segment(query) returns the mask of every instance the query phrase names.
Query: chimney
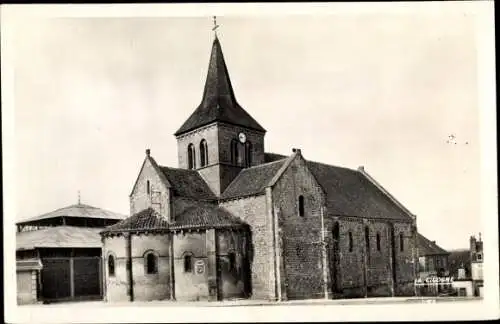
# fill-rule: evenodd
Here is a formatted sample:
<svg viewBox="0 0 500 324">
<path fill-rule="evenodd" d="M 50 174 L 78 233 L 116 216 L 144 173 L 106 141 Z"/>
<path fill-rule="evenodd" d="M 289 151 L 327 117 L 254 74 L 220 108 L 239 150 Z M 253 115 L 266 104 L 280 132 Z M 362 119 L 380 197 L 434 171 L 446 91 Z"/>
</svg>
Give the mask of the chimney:
<svg viewBox="0 0 500 324">
<path fill-rule="evenodd" d="M 301 149 L 295 148 L 293 148 L 292 151 L 294 153 L 296 153 L 300 155 L 301 153 Z"/>
<path fill-rule="evenodd" d="M 149 149 L 150 148 L 146 149 L 146 154 L 149 158 L 151 150 Z"/>
<path fill-rule="evenodd" d="M 481 232 L 479 232 L 479 239 L 478 239 L 480 243 L 481 241 Z"/>
<path fill-rule="evenodd" d="M 364 172 L 364 166 L 359 166 L 358 169 L 360 172 Z"/>
<path fill-rule="evenodd" d="M 436 243 L 435 239 L 434 241 L 432 241 L 433 244 L 437 244 Z"/>
</svg>

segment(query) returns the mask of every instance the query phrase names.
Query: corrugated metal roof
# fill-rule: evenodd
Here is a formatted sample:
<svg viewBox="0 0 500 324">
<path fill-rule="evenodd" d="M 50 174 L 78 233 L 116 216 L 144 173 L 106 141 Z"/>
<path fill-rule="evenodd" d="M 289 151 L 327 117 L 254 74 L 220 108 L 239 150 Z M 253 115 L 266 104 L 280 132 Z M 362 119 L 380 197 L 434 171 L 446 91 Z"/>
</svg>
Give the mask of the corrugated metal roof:
<svg viewBox="0 0 500 324">
<path fill-rule="evenodd" d="M 75 204 L 55 210 L 51 212 L 23 220 L 16 224 L 22 224 L 29 223 L 40 220 L 53 218 L 60 217 L 78 217 L 102 219 L 111 219 L 120 220 L 128 217 L 125 215 L 113 212 L 103 209 L 84 204 Z"/>
<path fill-rule="evenodd" d="M 419 255 L 421 256 L 434 255 L 439 255 L 450 254 L 450 253 L 438 246 L 435 242 L 431 241 L 418 232 L 417 235 L 417 246 L 419 250 Z"/>
<path fill-rule="evenodd" d="M 91 228 L 67 226 L 57 226 L 43 229 L 16 233 L 16 250 L 28 250 L 36 248 L 100 248 L 102 245 L 101 239 L 99 232 L 103 228 Z"/>
</svg>

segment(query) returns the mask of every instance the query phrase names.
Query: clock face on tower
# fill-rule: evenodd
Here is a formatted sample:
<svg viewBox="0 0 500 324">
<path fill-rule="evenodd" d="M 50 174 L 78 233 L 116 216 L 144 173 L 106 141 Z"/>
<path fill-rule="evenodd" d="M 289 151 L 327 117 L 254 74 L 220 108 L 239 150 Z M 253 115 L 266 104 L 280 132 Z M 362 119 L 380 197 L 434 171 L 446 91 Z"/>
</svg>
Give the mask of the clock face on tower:
<svg viewBox="0 0 500 324">
<path fill-rule="evenodd" d="M 246 135 L 243 133 L 239 133 L 238 137 L 240 142 L 243 143 L 247 142 L 246 141 Z"/>
</svg>

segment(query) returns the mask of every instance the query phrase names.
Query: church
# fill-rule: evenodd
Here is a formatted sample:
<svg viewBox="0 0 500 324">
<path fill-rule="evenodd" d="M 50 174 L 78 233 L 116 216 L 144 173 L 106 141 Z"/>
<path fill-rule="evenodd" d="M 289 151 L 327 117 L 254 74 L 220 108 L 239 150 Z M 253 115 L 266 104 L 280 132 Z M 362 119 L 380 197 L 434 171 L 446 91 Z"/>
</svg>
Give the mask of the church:
<svg viewBox="0 0 500 324">
<path fill-rule="evenodd" d="M 311 161 L 298 148 L 290 149 L 290 154 L 282 155 L 265 152 L 265 130 L 236 100 L 218 36 L 214 37 L 201 103 L 176 132 L 178 159 L 178 167 L 163 166 L 153 158 L 153 153 L 148 149 L 130 194 L 130 216 L 101 231 L 104 263 L 104 298 L 108 301 L 147 301 L 151 300 L 208 301 L 238 299 L 282 300 L 323 298 L 349 298 L 379 296 L 410 296 L 414 294 L 414 282 L 418 260 L 416 249 L 416 217 L 362 168 L 352 169 Z"/>
</svg>

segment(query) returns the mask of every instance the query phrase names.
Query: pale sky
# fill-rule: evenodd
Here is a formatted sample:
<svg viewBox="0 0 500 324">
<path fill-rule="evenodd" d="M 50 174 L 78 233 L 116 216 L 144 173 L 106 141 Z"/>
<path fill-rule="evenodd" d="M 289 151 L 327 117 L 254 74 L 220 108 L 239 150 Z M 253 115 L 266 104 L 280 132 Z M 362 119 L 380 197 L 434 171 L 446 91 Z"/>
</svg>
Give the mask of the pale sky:
<svg viewBox="0 0 500 324">
<path fill-rule="evenodd" d="M 353 168 L 361 165 L 416 216 L 419 231 L 445 249 L 468 248 L 469 236 L 482 231 L 480 216 L 480 155 L 476 16 L 457 10 L 444 10 L 433 14 L 297 16 L 218 16 L 218 32 L 237 100 L 268 132 L 265 138 L 265 151 L 290 155 L 294 147 L 301 148 L 305 159 Z M 14 79 L 17 210 L 16 219 L 20 220 L 76 203 L 78 189 L 83 203 L 125 214 L 129 213 L 129 195 L 148 147 L 158 164 L 177 167 L 177 148 L 174 133 L 200 103 L 213 39 L 212 17 L 188 18 L 95 18 L 33 19 L 15 28 L 15 71 Z M 446 143 L 450 134 L 455 134 L 457 144 Z"/>
</svg>

